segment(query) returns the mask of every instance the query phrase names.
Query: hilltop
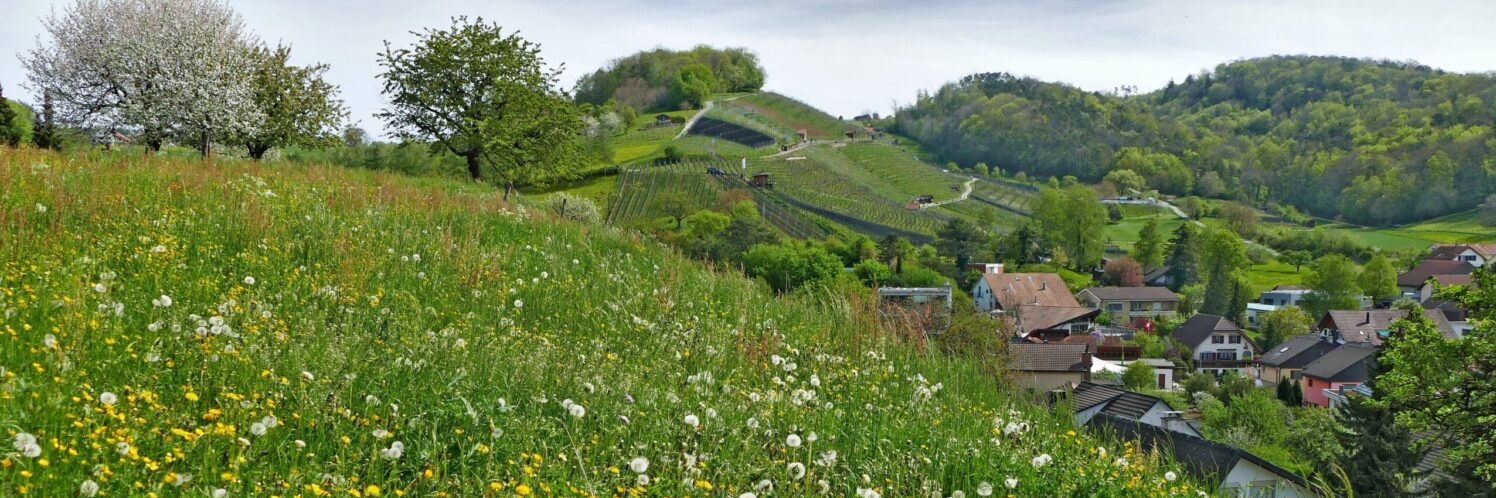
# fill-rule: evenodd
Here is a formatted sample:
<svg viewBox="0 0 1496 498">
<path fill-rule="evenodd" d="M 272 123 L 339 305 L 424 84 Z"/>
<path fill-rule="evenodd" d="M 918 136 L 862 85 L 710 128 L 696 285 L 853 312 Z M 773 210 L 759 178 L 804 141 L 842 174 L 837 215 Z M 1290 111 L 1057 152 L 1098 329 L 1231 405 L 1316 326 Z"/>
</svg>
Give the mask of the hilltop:
<svg viewBox="0 0 1496 498">
<path fill-rule="evenodd" d="M 1127 168 L 1147 178 L 1147 186 L 1166 194 L 1231 199 L 1263 206 L 1281 202 L 1313 215 L 1368 225 L 1388 225 L 1433 218 L 1476 207 L 1496 188 L 1489 169 L 1496 110 L 1496 76 L 1449 73 L 1418 64 L 1337 57 L 1275 56 L 1231 62 L 1146 94 L 1106 94 L 1004 73 L 975 74 L 947 85 L 898 111 L 893 129 L 921 140 L 940 157 L 966 166 L 980 162 L 1039 175 L 1071 175 L 1096 183 L 1109 171 Z"/>
<path fill-rule="evenodd" d="M 20 449 L 24 433 L 41 443 L 37 458 L 7 458 L 0 486 L 15 494 L 89 492 L 328 496 L 726 495 L 813 494 L 884 496 L 1004 492 L 1017 495 L 1195 496 L 1191 483 L 1164 478 L 1174 465 L 1090 434 L 1073 432 L 1071 418 L 1037 408 L 996 387 L 980 360 L 946 355 L 881 330 L 861 293 L 811 292 L 780 298 L 751 280 L 714 272 L 650 241 L 612 229 L 554 220 L 538 206 L 502 202 L 498 191 L 471 183 L 326 167 L 129 156 L 108 152 L 60 154 L 21 150 L 0 152 L 0 322 L 6 341 L 0 416 Z"/>
</svg>

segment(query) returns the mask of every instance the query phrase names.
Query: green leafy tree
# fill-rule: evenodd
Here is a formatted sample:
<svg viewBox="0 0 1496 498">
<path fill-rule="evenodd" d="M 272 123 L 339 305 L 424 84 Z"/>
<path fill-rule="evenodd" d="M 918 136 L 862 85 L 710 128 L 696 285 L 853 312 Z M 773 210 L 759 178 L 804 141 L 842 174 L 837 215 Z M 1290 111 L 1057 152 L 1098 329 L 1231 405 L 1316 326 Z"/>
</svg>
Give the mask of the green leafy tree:
<svg viewBox="0 0 1496 498">
<path fill-rule="evenodd" d="M 3 87 L 0 87 L 0 142 L 11 147 L 15 147 L 19 144 L 21 137 L 19 130 L 16 126 L 17 114 L 3 94 Z"/>
<path fill-rule="evenodd" d="M 1121 196 L 1135 196 L 1146 191 L 1147 185 L 1146 180 L 1135 171 L 1128 169 L 1115 169 L 1108 173 L 1102 180 L 1111 183 Z"/>
<path fill-rule="evenodd" d="M 1209 230 L 1203 238 L 1201 260 L 1203 273 L 1205 274 L 1206 291 L 1200 312 L 1221 315 L 1241 324 L 1245 311 L 1246 302 L 1240 297 L 1245 289 L 1249 289 L 1249 283 L 1245 280 L 1244 270 L 1249 264 L 1244 243 L 1235 233 L 1225 230 Z"/>
<path fill-rule="evenodd" d="M 860 281 L 869 286 L 876 287 L 891 280 L 893 273 L 889 266 L 881 262 L 874 260 L 864 260 L 854 265 L 854 273 Z"/>
<path fill-rule="evenodd" d="M 879 241 L 878 251 L 881 261 L 892 266 L 895 274 L 902 274 L 904 260 L 914 253 L 915 247 L 906 239 L 897 235 L 889 234 Z"/>
<path fill-rule="evenodd" d="M 1139 240 L 1135 243 L 1131 252 L 1132 258 L 1141 264 L 1145 271 L 1162 266 L 1164 259 L 1164 244 L 1157 219 L 1151 217 L 1139 232 Z"/>
<path fill-rule="evenodd" d="M 1266 351 L 1284 342 L 1292 336 L 1311 332 L 1315 318 L 1296 306 L 1288 306 L 1264 313 L 1258 319 L 1258 328 L 1261 335 L 1260 346 Z"/>
<path fill-rule="evenodd" d="M 1046 244 L 1068 256 L 1073 268 L 1089 270 L 1095 268 L 1101 259 L 1105 244 L 1101 234 L 1107 219 L 1107 213 L 1098 199 L 1094 190 L 1087 186 L 1076 183 L 1060 189 L 1051 188 L 1043 189 L 1033 208 L 1033 216 L 1038 222 Z"/>
<path fill-rule="evenodd" d="M 1308 251 L 1300 250 L 1288 250 L 1280 253 L 1279 260 L 1286 264 L 1293 265 L 1296 273 L 1300 272 L 1302 266 L 1312 262 L 1312 256 Z"/>
<path fill-rule="evenodd" d="M 1178 290 L 1195 283 L 1199 282 L 1201 242 L 1198 228 L 1192 223 L 1187 222 L 1180 225 L 1173 233 L 1166 258 L 1166 264 L 1170 267 L 1167 273 L 1169 275 L 1171 288 Z"/>
<path fill-rule="evenodd" d="M 1339 429 L 1337 435 L 1344 452 L 1339 464 L 1346 474 L 1356 496 L 1391 497 L 1409 496 L 1419 476 L 1413 471 L 1423 455 L 1414 449 L 1412 433 L 1397 423 L 1397 417 L 1388 404 L 1395 404 L 1396 395 L 1383 391 L 1397 389 L 1379 382 L 1388 374 L 1402 368 L 1386 361 L 1387 353 L 1381 353 L 1378 360 L 1369 363 L 1368 381 L 1364 384 L 1373 391 L 1372 398 L 1351 394 L 1348 404 L 1335 414 Z M 1424 399 L 1444 397 L 1427 395 L 1429 390 L 1419 394 Z"/>
<path fill-rule="evenodd" d="M 329 67 L 322 63 L 299 68 L 290 64 L 290 47 L 281 45 L 275 48 L 257 47 L 252 51 L 252 71 L 250 77 L 254 106 L 262 118 L 258 125 L 240 134 L 238 138 L 247 148 L 252 159 L 260 160 L 269 149 L 290 145 L 322 145 L 335 142 L 348 114 L 342 102 L 337 98 L 338 88 L 323 79 Z"/>
<path fill-rule="evenodd" d="M 1386 371 L 1375 379 L 1379 403 L 1396 414 L 1398 426 L 1411 432 L 1436 434 L 1452 467 L 1464 467 L 1488 482 L 1496 482 L 1496 418 L 1496 367 L 1496 300 L 1496 274 L 1482 267 L 1474 272 L 1472 285 L 1445 288 L 1436 293 L 1439 299 L 1459 304 L 1467 313 L 1473 328 L 1458 339 L 1446 339 L 1437 326 L 1422 313 L 1413 313 L 1397 323 L 1379 358 Z"/>
<path fill-rule="evenodd" d="M 347 147 L 355 147 L 364 145 L 369 142 L 369 138 L 367 132 L 361 128 L 356 126 L 348 126 L 343 131 L 341 135 L 343 145 Z"/>
<path fill-rule="evenodd" d="M 62 145 L 57 125 L 54 105 L 50 93 L 44 93 L 42 112 L 33 131 L 33 142 L 38 148 L 60 150 Z"/>
<path fill-rule="evenodd" d="M 652 204 L 654 210 L 669 217 L 675 221 L 677 231 L 682 228 L 684 218 L 692 212 L 692 206 L 689 200 L 681 194 L 677 192 L 666 192 L 656 196 Z"/>
<path fill-rule="evenodd" d="M 1289 404 L 1293 415 L 1285 445 L 1292 453 L 1308 462 L 1311 468 L 1327 470 L 1338 463 L 1345 453 L 1337 434 L 1340 428 L 1331 410 L 1325 410 L 1318 407 L 1303 407 L 1299 404 Z M 1279 385 L 1291 385 L 1287 381 Z"/>
<path fill-rule="evenodd" d="M 689 105 L 698 108 L 702 107 L 717 87 L 717 80 L 710 67 L 703 64 L 692 64 L 681 68 L 678 72 L 671 91 L 676 102 Z"/>
<path fill-rule="evenodd" d="M 1397 283 L 1397 273 L 1390 261 L 1383 255 L 1379 253 L 1373 256 L 1363 267 L 1357 279 L 1361 292 L 1377 300 L 1388 299 L 1398 296 L 1400 292 Z"/>
<path fill-rule="evenodd" d="M 725 230 L 731 224 L 732 218 L 726 215 L 709 210 L 702 210 L 687 216 L 684 220 L 688 227 L 688 234 L 692 237 L 698 239 L 712 239 Z"/>
<path fill-rule="evenodd" d="M 988 235 L 973 224 L 964 218 L 952 218 L 935 232 L 935 246 L 939 255 L 953 259 L 955 264 L 954 270 L 958 276 L 973 257 L 988 241 Z"/>
<path fill-rule="evenodd" d="M 1344 256 L 1333 254 L 1319 258 L 1315 263 L 1312 273 L 1305 279 L 1312 291 L 1304 296 L 1302 307 L 1312 315 L 1319 316 L 1330 310 L 1360 308 L 1358 277 L 1354 262 Z"/>
<path fill-rule="evenodd" d="M 493 181 L 504 186 L 506 199 L 518 182 L 543 183 L 548 179 L 566 177 L 581 165 L 578 139 L 584 123 L 566 95 L 556 87 L 559 70 L 546 69 L 539 46 L 512 33 L 505 35 L 499 25 L 457 17 L 449 29 L 429 29 L 415 34 L 417 41 L 413 48 L 393 49 L 388 42 L 379 57 L 387 107 L 379 114 L 395 135 L 403 139 L 431 141 L 438 147 L 464 159 L 471 179 L 483 179 L 487 170 Z"/>
<path fill-rule="evenodd" d="M 754 246 L 743 256 L 744 269 L 750 276 L 763 279 L 776 291 L 785 292 L 816 283 L 828 283 L 843 271 L 841 259 L 818 246 L 786 242 L 778 244 L 762 244 Z"/>
<path fill-rule="evenodd" d="M 1153 367 L 1141 361 L 1132 361 L 1126 367 L 1122 375 L 1122 380 L 1125 386 L 1130 390 L 1139 391 L 1156 387 L 1155 373 Z"/>
</svg>

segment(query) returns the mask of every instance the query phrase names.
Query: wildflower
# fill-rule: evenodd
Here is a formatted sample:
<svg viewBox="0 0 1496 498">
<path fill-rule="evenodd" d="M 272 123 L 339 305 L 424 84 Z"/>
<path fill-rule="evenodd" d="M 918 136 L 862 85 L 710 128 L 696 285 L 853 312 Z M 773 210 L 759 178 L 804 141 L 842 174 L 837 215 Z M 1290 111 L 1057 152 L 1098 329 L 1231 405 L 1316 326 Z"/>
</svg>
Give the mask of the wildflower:
<svg viewBox="0 0 1496 498">
<path fill-rule="evenodd" d="M 278 418 L 273 415 L 267 415 L 261 419 L 261 423 L 265 425 L 268 428 L 274 428 L 279 425 Z"/>
<path fill-rule="evenodd" d="M 250 425 L 250 431 L 253 435 L 258 436 L 262 436 L 267 432 L 267 428 L 262 422 L 256 422 Z"/>
<path fill-rule="evenodd" d="M 128 443 L 124 442 L 120 442 L 116 444 L 115 449 L 116 453 L 122 455 L 126 455 L 131 451 L 131 447 Z"/>
<path fill-rule="evenodd" d="M 307 444 L 302 440 L 298 439 L 293 441 L 294 444 L 299 448 L 303 449 L 305 448 Z"/>
<path fill-rule="evenodd" d="M 48 210 L 47 206 L 44 205 L 40 203 L 35 203 L 35 207 L 38 213 L 46 213 Z"/>
<path fill-rule="evenodd" d="M 629 462 L 629 466 L 630 470 L 637 474 L 643 474 L 647 472 L 649 465 L 649 461 L 645 458 L 641 456 L 633 459 Z"/>
<path fill-rule="evenodd" d="M 228 493 L 227 489 L 221 488 L 215 488 L 211 493 L 211 498 L 223 498 L 227 497 Z"/>
<path fill-rule="evenodd" d="M 315 381 L 315 376 L 311 372 L 307 371 L 301 371 L 301 377 L 307 381 Z"/>
<path fill-rule="evenodd" d="M 246 276 L 243 281 L 245 285 L 255 285 L 256 281 L 256 279 L 252 276 Z"/>
<path fill-rule="evenodd" d="M 36 439 L 32 434 L 21 432 L 14 437 L 13 444 L 16 450 L 24 456 L 28 458 L 36 458 L 41 454 L 42 450 Z"/>
<path fill-rule="evenodd" d="M 881 498 L 881 494 L 874 489 L 868 488 L 863 488 L 859 487 L 857 490 L 857 496 L 860 498 Z"/>
<path fill-rule="evenodd" d="M 520 299 L 516 299 L 514 302 L 514 307 L 517 308 L 523 308 L 524 304 L 524 301 Z"/>
<path fill-rule="evenodd" d="M 55 335 L 51 334 L 46 334 L 43 339 L 44 347 L 50 349 L 55 348 L 57 344 L 57 339 Z"/>
<path fill-rule="evenodd" d="M 756 494 L 752 492 L 745 492 L 738 495 L 738 498 L 757 498 Z"/>
<path fill-rule="evenodd" d="M 834 464 L 838 456 L 837 450 L 829 450 L 828 451 L 821 453 L 816 463 L 822 466 L 830 466 Z"/>
<path fill-rule="evenodd" d="M 694 427 L 700 427 L 700 420 L 695 414 L 689 414 L 684 417 L 683 422 L 687 425 Z"/>
<path fill-rule="evenodd" d="M 151 250 L 152 253 L 163 253 L 167 252 L 167 248 L 163 245 L 156 245 Z"/>
<path fill-rule="evenodd" d="M 816 432 L 810 432 L 806 437 L 806 441 L 809 442 L 813 443 L 817 441 L 818 440 L 818 436 Z"/>
<path fill-rule="evenodd" d="M 152 304 L 157 307 L 170 307 L 173 303 L 172 298 L 169 296 L 164 294 L 157 298 L 152 300 Z"/>
<path fill-rule="evenodd" d="M 372 405 L 376 405 L 376 406 L 380 404 L 380 400 L 377 396 L 370 394 L 371 395 L 366 395 L 365 400 L 366 403 Z M 501 398 L 500 403 L 502 407 L 503 401 Z"/>
<path fill-rule="evenodd" d="M 394 441 L 389 448 L 383 449 L 380 450 L 380 456 L 387 460 L 398 460 L 403 454 L 404 444 L 400 441 Z"/>
<path fill-rule="evenodd" d="M 546 279 L 548 279 L 549 275 L 550 274 L 546 271 L 542 271 L 540 275 L 541 275 L 541 278 Z"/>
<path fill-rule="evenodd" d="M 1165 480 L 1171 482 L 1177 479 L 1177 474 L 1172 471 L 1167 471 L 1164 476 Z"/>
<path fill-rule="evenodd" d="M 800 480 L 806 475 L 806 469 L 803 463 L 797 462 L 793 462 L 787 465 L 787 471 L 793 480 Z"/>
<path fill-rule="evenodd" d="M 568 409 L 569 412 L 573 417 L 578 418 L 585 417 L 586 411 L 585 407 L 579 404 L 572 404 Z"/>
<path fill-rule="evenodd" d="M 168 482 L 173 485 L 179 487 L 186 484 L 192 480 L 192 476 L 189 474 L 176 474 L 174 473 L 168 476 Z"/>
<path fill-rule="evenodd" d="M 1052 458 L 1048 453 L 1035 457 L 1031 461 L 1031 465 L 1036 468 L 1044 466 L 1052 460 Z"/>
<path fill-rule="evenodd" d="M 985 497 L 991 496 L 993 494 L 994 488 L 992 484 L 988 482 L 984 481 L 978 485 L 976 492 L 978 496 Z"/>
<path fill-rule="evenodd" d="M 108 291 L 107 286 L 101 282 L 102 283 L 96 283 L 93 288 L 98 293 L 104 293 Z"/>
<path fill-rule="evenodd" d="M 643 474 L 639 474 L 636 479 L 637 485 L 641 486 L 645 486 L 650 483 L 650 479 L 647 475 Z"/>
<path fill-rule="evenodd" d="M 1009 489 L 1015 489 L 1017 486 L 1019 481 L 1015 478 L 1010 477 L 1005 480 L 1005 486 Z"/>
<path fill-rule="evenodd" d="M 372 432 L 372 435 L 377 439 L 384 439 L 390 436 L 389 432 L 383 429 L 377 429 Z"/>
<path fill-rule="evenodd" d="M 515 493 L 521 496 L 527 496 L 531 493 L 531 489 L 528 485 L 524 484 L 519 484 L 515 489 Z"/>
<path fill-rule="evenodd" d="M 99 485 L 92 480 L 84 480 L 79 487 L 79 495 L 86 497 L 93 497 L 97 495 L 100 489 Z"/>
<path fill-rule="evenodd" d="M 789 434 L 786 438 L 786 445 L 791 448 L 797 448 L 801 446 L 802 442 L 801 437 L 795 434 Z"/>
<path fill-rule="evenodd" d="M 965 496 L 964 492 L 960 490 L 955 490 L 950 496 L 950 498 L 965 498 Z"/>
<path fill-rule="evenodd" d="M 772 481 L 767 479 L 763 479 L 757 483 L 754 487 L 755 491 L 768 491 L 772 492 L 773 485 Z"/>
<path fill-rule="evenodd" d="M 365 496 L 377 497 L 382 495 L 382 489 L 376 485 L 371 484 L 365 487 Z"/>
</svg>

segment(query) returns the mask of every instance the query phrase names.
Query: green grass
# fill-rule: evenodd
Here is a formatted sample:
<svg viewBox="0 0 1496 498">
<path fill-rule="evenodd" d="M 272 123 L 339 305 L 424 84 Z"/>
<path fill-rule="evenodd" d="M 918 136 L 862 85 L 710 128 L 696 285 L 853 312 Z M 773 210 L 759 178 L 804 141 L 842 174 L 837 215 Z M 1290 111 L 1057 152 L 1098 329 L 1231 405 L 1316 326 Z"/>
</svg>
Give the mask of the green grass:
<svg viewBox="0 0 1496 498">
<path fill-rule="evenodd" d="M 0 151 L 0 342 L 0 421 L 9 443 L 21 431 L 35 436 L 42 453 L 33 459 L 11 452 L 0 469 L 0 495 L 71 496 L 89 479 L 110 495 L 205 496 L 220 488 L 232 496 L 358 496 L 476 496 L 561 495 L 737 496 L 765 480 L 784 495 L 850 495 L 861 486 L 890 497 L 975 492 L 980 483 L 1017 479 L 1016 495 L 1194 496 L 1187 479 L 1165 483 L 1162 472 L 1178 468 L 1090 434 L 1071 435 L 1069 417 L 1034 407 L 1002 391 L 976 363 L 904 344 L 880 331 L 868 300 L 829 292 L 777 298 L 758 283 L 714 272 L 627 233 L 549 221 L 535 209 L 503 204 L 495 191 L 475 184 L 317 166 L 270 166 L 224 161 Z M 633 459 L 647 459 L 646 480 L 629 468 Z M 1023 434 L 1002 434 L 1003 426 L 1028 423 Z M 1041 453 L 1053 457 L 1048 466 L 1029 463 Z M 786 469 L 802 462 L 803 479 Z"/>
<path fill-rule="evenodd" d="M 853 126 L 802 102 L 782 95 L 770 92 L 763 92 L 745 96 L 727 103 L 744 107 L 772 122 L 778 123 L 791 132 L 804 129 L 811 139 L 833 139 L 842 138 L 845 129 Z"/>
<path fill-rule="evenodd" d="M 1150 219 L 1156 219 L 1159 225 L 1159 232 L 1166 240 L 1172 236 L 1172 232 L 1186 221 L 1177 217 L 1171 212 L 1159 207 L 1142 205 L 1120 205 L 1124 215 L 1123 219 L 1116 223 L 1109 223 L 1103 229 L 1104 239 L 1117 248 L 1124 251 L 1130 251 L 1133 245 L 1139 239 L 1138 234 Z"/>
<path fill-rule="evenodd" d="M 596 204 L 601 210 L 605 210 L 618 190 L 619 175 L 602 175 L 570 182 L 552 185 L 543 189 L 531 188 L 520 188 L 521 194 L 536 196 L 541 196 L 558 192 L 565 192 L 587 198 Z"/>
<path fill-rule="evenodd" d="M 1298 285 L 1303 284 L 1305 278 L 1312 270 L 1307 266 L 1302 268 L 1298 271 L 1291 265 L 1274 260 L 1261 264 L 1253 265 L 1248 269 L 1247 276 L 1255 294 L 1282 284 Z"/>
</svg>

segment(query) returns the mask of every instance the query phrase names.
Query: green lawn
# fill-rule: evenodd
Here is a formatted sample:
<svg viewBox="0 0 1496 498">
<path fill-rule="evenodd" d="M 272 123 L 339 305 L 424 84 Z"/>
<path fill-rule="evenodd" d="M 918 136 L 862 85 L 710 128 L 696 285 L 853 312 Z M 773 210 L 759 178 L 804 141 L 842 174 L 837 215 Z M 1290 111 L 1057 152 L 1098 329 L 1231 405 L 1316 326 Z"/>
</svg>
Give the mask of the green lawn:
<svg viewBox="0 0 1496 498">
<path fill-rule="evenodd" d="M 612 198 L 616 193 L 618 186 L 618 175 L 603 175 L 595 177 L 553 185 L 543 189 L 527 188 L 522 188 L 521 193 L 526 195 L 541 196 L 557 192 L 565 192 L 590 199 L 602 210 L 606 210 Z"/>
<path fill-rule="evenodd" d="M 1112 224 L 1107 224 L 1103 229 L 1104 239 L 1119 249 L 1129 251 L 1138 239 L 1138 234 L 1146 224 L 1149 219 L 1156 219 L 1159 224 L 1159 232 L 1165 240 L 1172 236 L 1172 232 L 1186 222 L 1169 211 L 1156 206 L 1136 205 L 1121 205 L 1124 216 L 1122 221 Z"/>
<path fill-rule="evenodd" d="M 1305 277 L 1310 271 L 1307 266 L 1297 271 L 1290 265 L 1274 260 L 1263 264 L 1251 266 L 1248 271 L 1248 278 L 1255 293 L 1270 289 L 1281 284 L 1302 284 Z"/>
</svg>

